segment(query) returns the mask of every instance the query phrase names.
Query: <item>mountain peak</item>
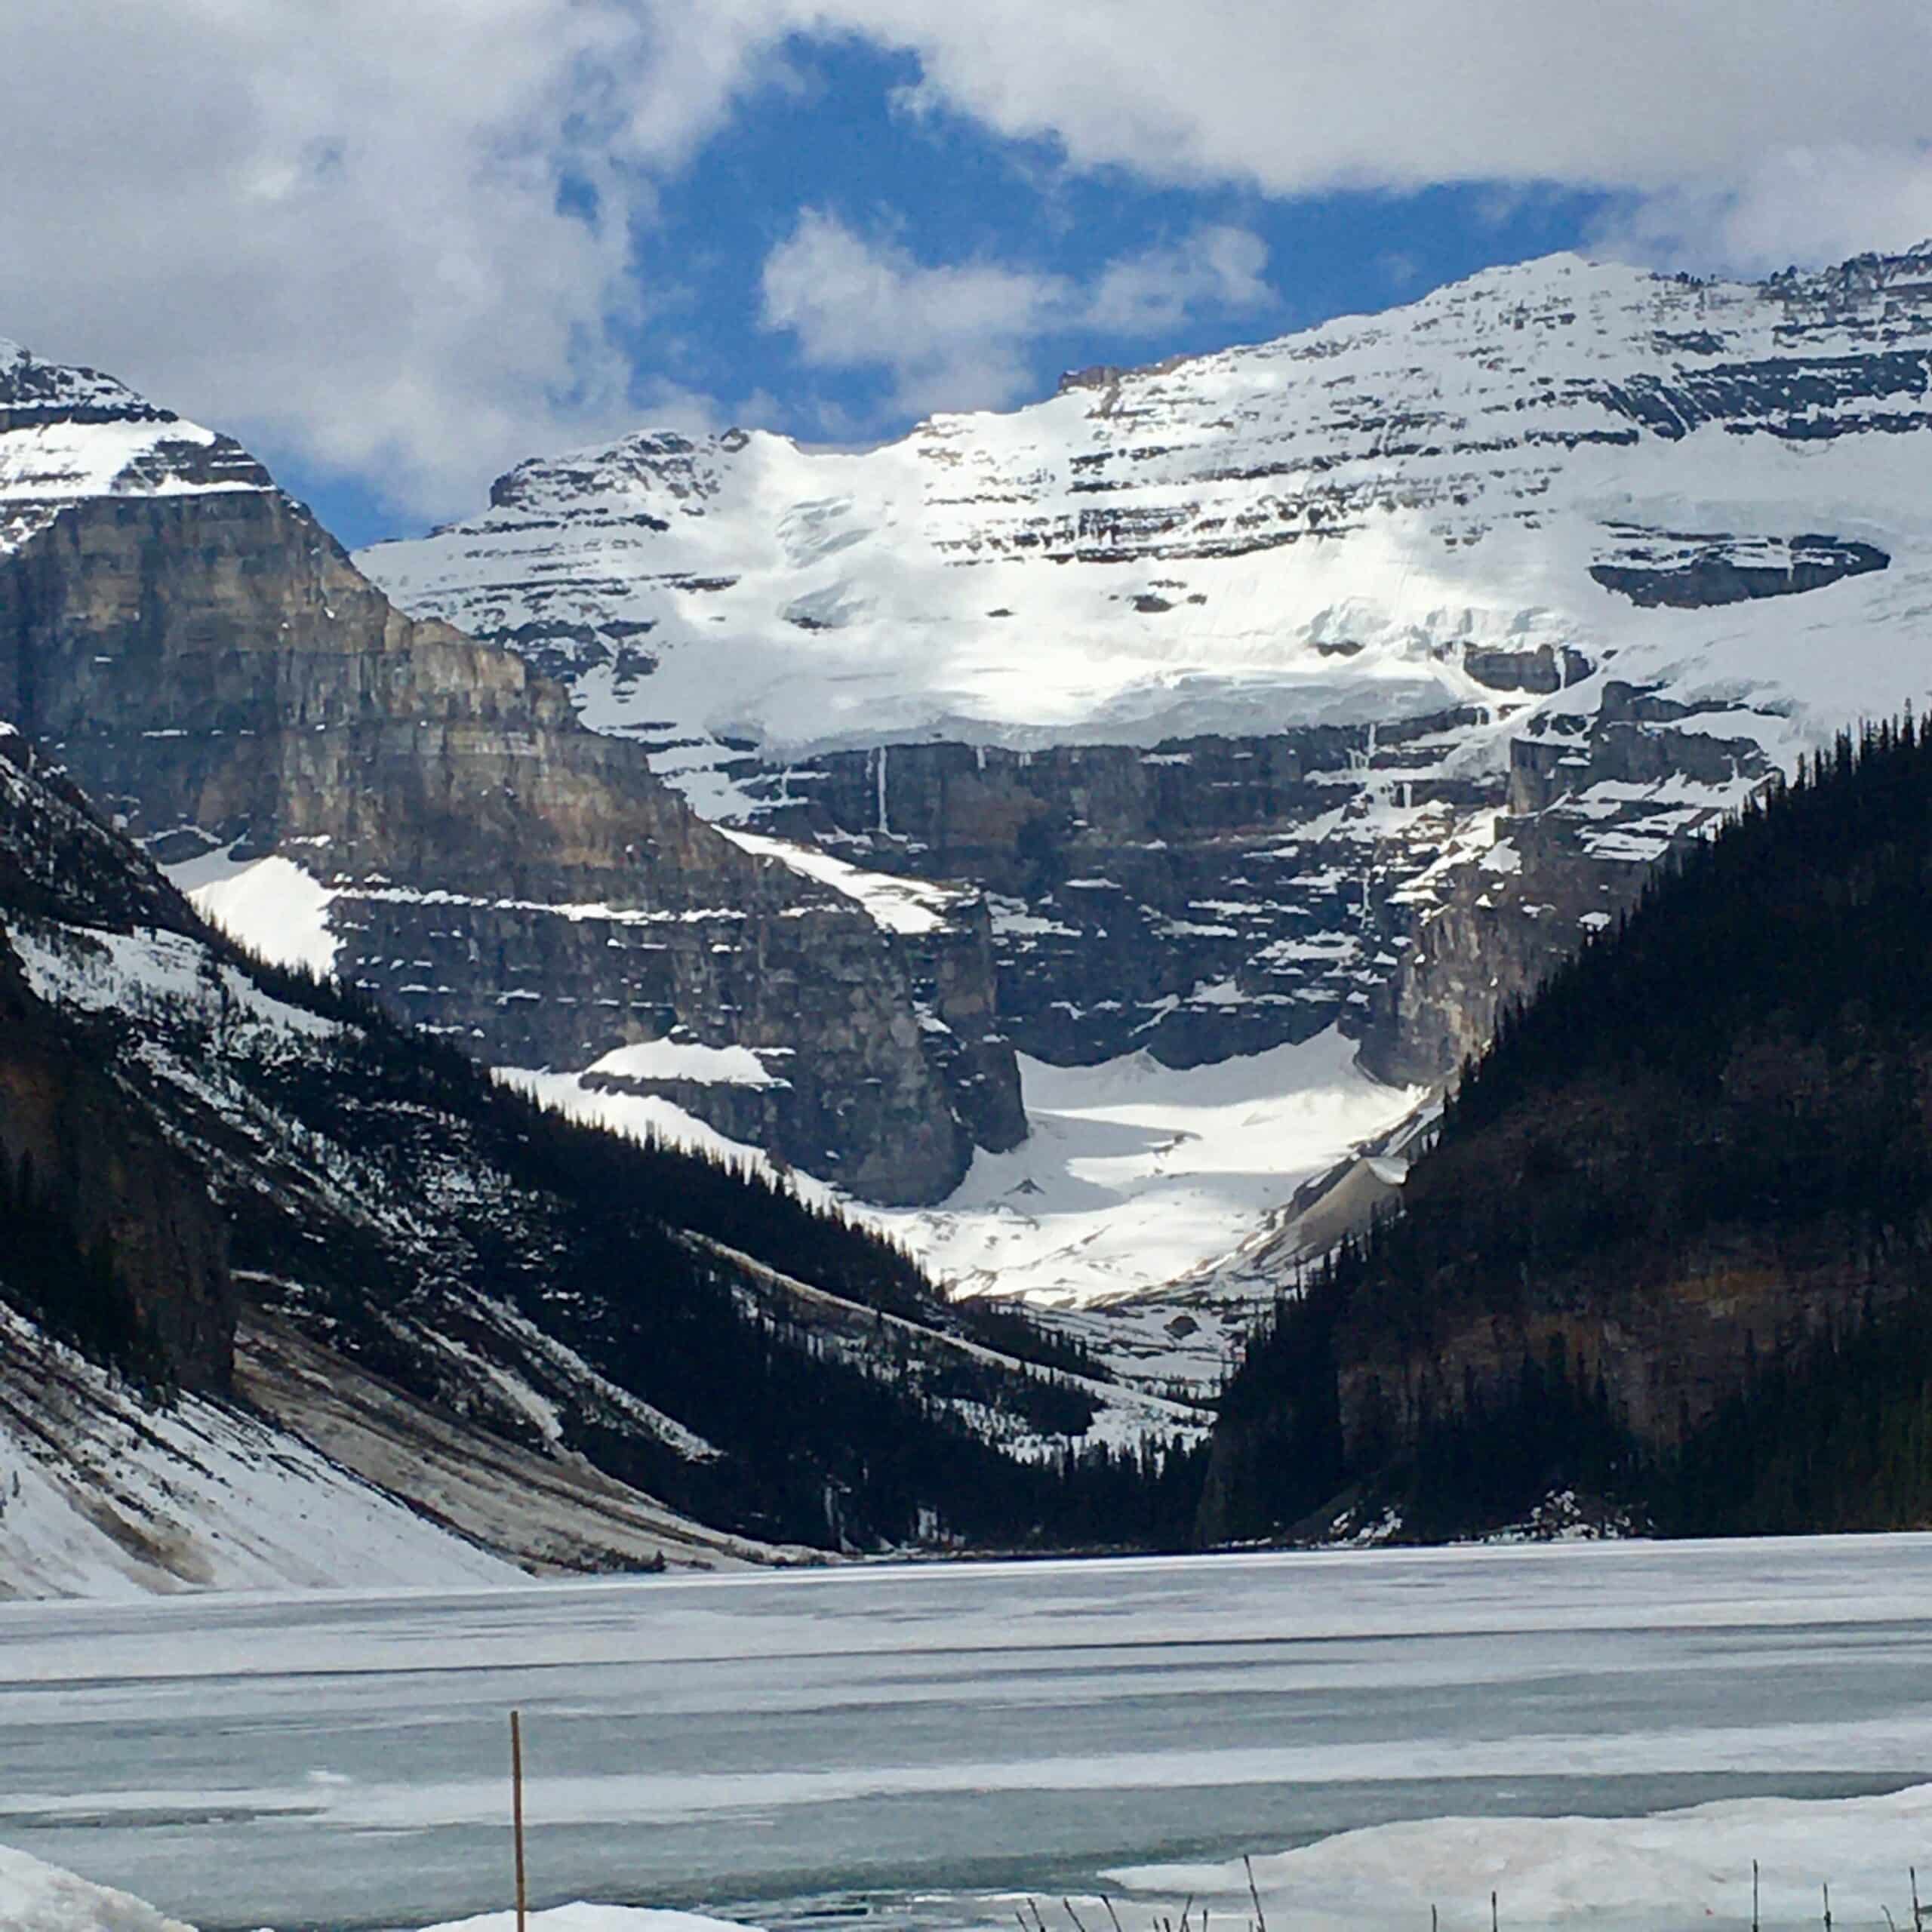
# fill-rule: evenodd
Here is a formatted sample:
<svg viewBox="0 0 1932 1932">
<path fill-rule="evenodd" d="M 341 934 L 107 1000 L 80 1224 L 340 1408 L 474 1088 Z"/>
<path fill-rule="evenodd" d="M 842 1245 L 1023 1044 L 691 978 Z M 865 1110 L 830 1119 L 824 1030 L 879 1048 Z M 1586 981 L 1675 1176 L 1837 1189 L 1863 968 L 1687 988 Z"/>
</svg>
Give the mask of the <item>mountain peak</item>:
<svg viewBox="0 0 1932 1932">
<path fill-rule="evenodd" d="M 0 339 L 0 555 L 18 546 L 75 503 L 105 496 L 174 494 L 186 491 L 271 491 L 275 487 L 266 472 L 241 445 L 152 403 L 118 379 L 91 368 L 48 362 L 17 343 Z"/>
<path fill-rule="evenodd" d="M 49 362 L 18 343 L 0 337 L 0 429 L 19 426 L 11 418 L 27 418 L 29 422 L 133 420 L 172 423 L 179 420 L 171 412 L 157 408 L 116 379 L 88 368 Z"/>
</svg>

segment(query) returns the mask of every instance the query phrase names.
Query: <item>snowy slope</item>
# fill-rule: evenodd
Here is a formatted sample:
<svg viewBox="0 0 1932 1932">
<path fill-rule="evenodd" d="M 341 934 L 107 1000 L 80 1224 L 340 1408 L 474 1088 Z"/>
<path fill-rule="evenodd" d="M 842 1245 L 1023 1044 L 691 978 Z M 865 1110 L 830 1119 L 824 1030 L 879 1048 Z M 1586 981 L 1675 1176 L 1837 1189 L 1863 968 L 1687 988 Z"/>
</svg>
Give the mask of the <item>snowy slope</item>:
<svg viewBox="0 0 1932 1932">
<path fill-rule="evenodd" d="M 127 1597 L 188 1589 L 507 1584 L 521 1574 L 512 1564 L 430 1522 L 264 1417 L 192 1395 L 162 1410 L 147 1405 L 108 1374 L 41 1334 L 11 1309 L 0 1306 L 0 1597 Z"/>
<path fill-rule="evenodd" d="M 1049 1309 L 1116 1300 L 1168 1280 L 1203 1238 L 1213 1254 L 1244 1229 L 1253 1201 L 1293 1192 L 1268 1164 L 1281 1152 L 1268 1132 L 1289 1109 L 1226 1106 L 1208 1112 L 1223 1133 L 1204 1156 L 1167 1168 L 1161 1150 L 1190 1135 L 1147 1128 L 1146 1096 L 1139 1108 L 1098 1100 L 1087 1112 L 1035 1116 L 1028 1146 L 1014 1155 L 983 1158 L 956 1198 L 940 1210 L 890 1210 L 857 1201 L 803 1175 L 789 1177 L 804 1199 L 836 1210 L 904 1244 L 948 1294 L 1017 1295 Z M 1192 1443 L 1204 1437 L 1208 1420 L 1198 1401 L 1227 1364 L 1231 1337 L 1222 1321 L 1179 1352 L 1156 1331 L 1175 1312 L 1165 1306 L 1066 1324 L 1105 1361 L 1119 1382 L 1071 1379 L 1096 1406 L 1086 1440 L 1118 1446 L 1165 1438 Z M 941 1341 L 891 1315 L 880 1317 L 734 1254 L 747 1281 L 742 1295 L 748 1308 L 803 1323 L 829 1352 L 871 1374 L 899 1374 L 903 1367 L 877 1343 L 880 1330 L 919 1354 L 992 1364 L 998 1357 L 964 1338 Z M 758 1148 L 728 1140 L 663 1098 L 589 1086 L 580 1075 L 502 1069 L 497 1077 L 560 1112 L 632 1139 L 665 1140 L 767 1174 L 775 1171 Z M 1023 1457 L 1052 1457 L 1060 1441 L 972 1401 L 943 1395 L 937 1401 Z M 1337 1127 L 1320 1118 L 1324 1102 L 1340 1116 L 1383 1090 L 1347 1075 L 1306 1110 L 1320 1147 Z M 1146 1247 L 1149 1229 L 1178 1209 L 1201 1223 Z M 1147 1149 L 1146 1158 L 1120 1158 L 1122 1137 Z M 1237 1321 L 1252 1311 L 1253 1292 L 1238 1298 Z M 1238 1112 L 1249 1133 L 1244 1146 L 1233 1118 Z M 1182 1385 L 1177 1400 L 1161 1392 L 1168 1383 Z"/>
<path fill-rule="evenodd" d="M 651 1149 L 625 1152 L 510 1101 L 457 1052 L 428 1042 L 335 987 L 260 965 L 220 940 L 143 856 L 17 737 L 3 737 L 0 768 L 0 1208 L 18 1229 L 17 1180 L 63 1206 L 44 1220 L 67 1242 L 0 1269 L 0 1302 L 24 1313 L 0 1338 L 0 1594 L 497 1579 L 523 1572 L 721 1567 L 822 1560 L 822 1550 L 989 1535 L 962 1466 L 1012 1474 L 1023 1498 L 1049 1495 L 1063 1457 L 1205 1430 L 1199 1410 L 1043 1368 L 1039 1339 L 943 1303 L 893 1250 L 801 1208 L 781 1191 Z M 130 1389 L 39 1336 L 25 1317 L 95 1352 L 185 1391 L 175 1406 Z M 285 905 L 305 875 L 276 858 L 217 870 L 202 891 L 266 879 L 257 905 Z M 863 1457 L 905 1486 L 879 1501 L 847 1476 Z M 621 1081 L 660 1044 L 618 1049 L 597 1080 Z M 878 1391 L 865 1415 L 838 1401 L 857 1375 Z M 665 1103 L 614 1087 L 599 1104 L 649 1109 Z"/>
<path fill-rule="evenodd" d="M 1423 1090 L 1384 1085 L 1362 1072 L 1349 1044 L 1332 1029 L 1310 1041 L 1195 1069 L 1169 1069 L 1145 1054 L 1090 1068 L 1059 1068 L 1022 1057 L 1031 1131 L 1023 1146 L 1003 1155 L 980 1153 L 956 1194 L 936 1209 L 880 1209 L 796 1176 L 795 1186 L 903 1243 L 949 1294 L 1022 1297 L 1095 1351 L 1128 1383 L 1149 1390 L 1211 1391 L 1225 1372 L 1247 1325 L 1272 1299 L 1281 1273 L 1275 1257 L 1251 1257 L 1294 1212 L 1305 1189 L 1364 1143 L 1378 1141 L 1414 1115 Z M 501 1077 L 566 1112 L 622 1133 L 657 1137 L 758 1168 L 767 1164 L 757 1149 L 727 1140 L 665 1100 L 586 1087 L 580 1075 L 506 1069 Z M 1192 1436 L 1198 1421 L 1164 1403 L 1144 1411 L 1121 1392 L 1097 1389 L 1116 1436 L 1151 1429 Z M 1398 1183 L 1401 1161 L 1380 1164 Z"/>
<path fill-rule="evenodd" d="M 1841 275 L 1757 286 L 1671 279 L 1565 255 L 1486 273 L 1382 317 L 1346 319 L 1275 342 L 1140 371 L 1088 372 L 1050 401 L 1012 414 L 936 417 L 899 442 L 860 454 L 812 451 L 764 432 L 731 432 L 698 443 L 658 433 L 523 466 L 499 481 L 488 511 L 422 540 L 377 546 L 360 560 L 404 606 L 509 641 L 571 677 L 589 722 L 645 737 L 701 806 L 743 809 L 721 769 L 749 738 L 771 759 L 921 736 L 1007 744 L 1124 742 L 1425 715 L 1492 695 L 1479 653 L 1576 650 L 1597 663 L 1651 637 L 1655 614 L 1590 573 L 1681 558 L 1713 534 L 1730 537 L 1738 561 L 1789 565 L 1792 539 L 1816 531 L 1922 565 L 1932 520 L 1924 491 L 1932 252 Z M 1835 681 L 1783 657 L 1755 677 L 1841 716 Z M 1718 647 L 1737 626 L 1702 617 L 1674 627 L 1676 654 Z"/>
<path fill-rule="evenodd" d="M 231 440 L 153 407 L 115 380 L 94 371 L 41 363 L 18 344 L 0 340 L 0 553 L 16 548 L 52 521 L 63 505 L 85 497 L 116 494 L 171 495 L 189 492 L 269 490 L 272 485 L 265 471 Z"/>
<path fill-rule="evenodd" d="M 192 868 L 193 884 L 229 922 L 272 934 L 275 957 L 332 967 L 408 1020 L 475 1044 L 479 1057 L 585 1067 L 613 1048 L 653 1039 L 789 1055 L 789 1076 L 746 1084 L 708 1079 L 701 1063 L 659 1069 L 657 1086 L 709 1119 L 887 1200 L 934 1200 L 955 1184 L 975 1146 L 1007 1146 L 1024 1130 L 1011 1050 L 969 1013 L 970 1036 L 953 1032 L 959 997 L 925 998 L 916 980 L 943 935 L 870 918 L 859 895 L 721 838 L 651 772 L 645 754 L 583 730 L 563 693 L 510 652 L 403 618 L 245 451 L 94 372 L 48 364 L 10 344 L 0 349 L 0 715 L 30 735 L 152 851 Z M 961 930 L 955 962 L 978 944 L 984 912 L 954 897 Z"/>
</svg>

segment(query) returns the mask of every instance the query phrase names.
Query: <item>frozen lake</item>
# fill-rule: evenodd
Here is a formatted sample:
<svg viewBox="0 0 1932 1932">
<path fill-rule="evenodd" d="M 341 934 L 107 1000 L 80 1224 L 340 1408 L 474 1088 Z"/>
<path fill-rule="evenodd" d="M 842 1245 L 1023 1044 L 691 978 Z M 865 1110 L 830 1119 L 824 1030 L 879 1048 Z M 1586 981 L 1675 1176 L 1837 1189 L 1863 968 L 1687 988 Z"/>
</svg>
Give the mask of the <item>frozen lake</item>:
<svg viewBox="0 0 1932 1932">
<path fill-rule="evenodd" d="M 460 1595 L 180 1599 L 131 1605 L 41 1604 L 0 1608 L 0 1840 L 139 1894 L 208 1928 L 404 1927 L 506 1902 L 507 1710 L 525 1713 L 534 1889 L 543 1903 L 578 1897 L 705 1907 L 779 1927 L 860 1915 L 882 1927 L 1011 1924 L 1009 1889 L 1058 1899 L 1124 1864 L 1206 1863 L 1293 1847 L 1352 1827 L 1451 1814 L 1636 1815 L 1724 1797 L 1849 1797 L 1932 1781 L 1932 1537 L 894 1568 L 718 1580 L 556 1585 Z"/>
</svg>

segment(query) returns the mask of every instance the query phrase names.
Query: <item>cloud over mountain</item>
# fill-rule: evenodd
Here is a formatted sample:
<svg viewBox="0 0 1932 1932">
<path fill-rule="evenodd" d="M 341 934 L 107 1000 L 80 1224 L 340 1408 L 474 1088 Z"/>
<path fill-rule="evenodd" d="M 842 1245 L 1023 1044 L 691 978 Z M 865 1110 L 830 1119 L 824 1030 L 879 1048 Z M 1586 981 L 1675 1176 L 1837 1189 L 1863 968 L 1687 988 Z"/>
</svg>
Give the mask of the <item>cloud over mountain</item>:
<svg viewBox="0 0 1932 1932">
<path fill-rule="evenodd" d="M 764 241 L 745 269 L 805 367 L 884 365 L 905 407 L 1004 398 L 1034 376 L 1027 345 L 1071 325 L 1155 342 L 1189 314 L 1260 312 L 1264 243 L 1221 210 L 1175 216 L 1188 194 L 1232 189 L 1269 200 L 1451 182 L 1582 186 L 1623 197 L 1603 241 L 1651 259 L 1746 268 L 1909 242 L 1932 227 L 1932 161 L 1924 136 L 1932 54 L 1919 0 L 1804 0 L 1492 1 L 1479 17 L 1449 0 L 1204 0 L 1183 10 L 1162 1 L 715 0 L 698 9 L 650 0 L 341 0 L 325 11 L 273 0 L 24 0 L 0 16 L 10 111 L 0 125 L 0 322 L 54 355 L 97 361 L 323 474 L 349 474 L 414 515 L 446 510 L 517 455 L 597 436 L 647 414 L 704 412 L 652 349 L 653 330 L 700 236 L 664 229 L 665 191 L 811 47 L 880 49 L 912 75 L 894 97 L 1045 155 L 1049 174 L 1103 177 L 1128 195 L 1161 192 L 1144 251 L 1071 275 L 1001 250 L 997 212 L 947 260 L 897 238 L 891 207 L 829 206 L 809 188 L 764 214 Z M 885 103 L 830 100 L 829 126 Z M 903 350 L 872 341 L 891 318 L 909 331 Z"/>
</svg>

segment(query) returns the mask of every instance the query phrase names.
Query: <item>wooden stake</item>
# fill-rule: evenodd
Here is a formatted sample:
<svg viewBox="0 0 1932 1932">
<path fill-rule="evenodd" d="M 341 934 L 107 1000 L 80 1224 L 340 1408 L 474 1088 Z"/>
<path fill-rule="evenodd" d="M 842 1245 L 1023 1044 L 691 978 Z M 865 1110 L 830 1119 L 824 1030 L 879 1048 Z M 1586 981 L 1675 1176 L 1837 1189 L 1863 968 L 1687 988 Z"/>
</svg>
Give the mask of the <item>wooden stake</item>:
<svg viewBox="0 0 1932 1932">
<path fill-rule="evenodd" d="M 528 1907 L 524 1815 L 522 1750 L 520 1712 L 513 1709 L 510 1715 L 512 1786 L 512 1804 L 517 1932 L 527 1932 Z"/>
<path fill-rule="evenodd" d="M 1832 1932 L 1832 1917 L 1830 1903 L 1829 1884 L 1827 1881 L 1823 1885 L 1823 1920 L 1824 1932 Z"/>
<path fill-rule="evenodd" d="M 1250 1857 L 1244 1854 L 1244 1864 L 1254 1911 L 1257 1932 L 1266 1932 L 1266 1926 Z"/>
<path fill-rule="evenodd" d="M 1753 1895 L 1752 1932 L 1760 1932 L 1760 1868 L 1758 1861 L 1754 1859 L 1752 1863 Z"/>
<path fill-rule="evenodd" d="M 1498 1894 L 1493 1890 L 1491 1897 L 1492 1915 L 1492 1932 L 1499 1932 Z"/>
</svg>

